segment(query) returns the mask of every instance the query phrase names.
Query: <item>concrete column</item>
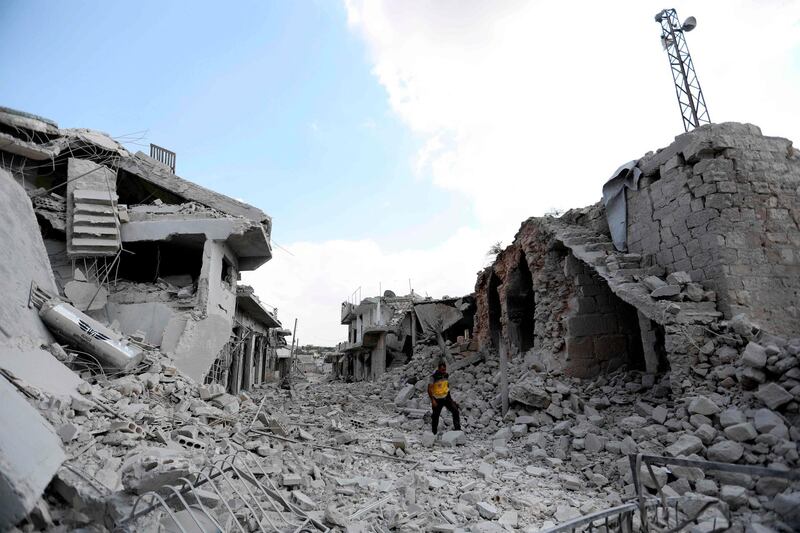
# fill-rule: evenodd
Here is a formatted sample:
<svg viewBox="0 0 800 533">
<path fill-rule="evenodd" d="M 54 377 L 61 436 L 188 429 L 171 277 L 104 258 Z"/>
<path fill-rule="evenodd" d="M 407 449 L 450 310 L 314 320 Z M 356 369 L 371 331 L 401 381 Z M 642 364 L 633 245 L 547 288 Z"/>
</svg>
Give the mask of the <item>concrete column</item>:
<svg viewBox="0 0 800 533">
<path fill-rule="evenodd" d="M 354 381 L 361 381 L 363 378 L 363 362 L 361 358 L 360 354 L 356 353 L 354 356 Z"/>
<path fill-rule="evenodd" d="M 255 345 L 255 335 L 251 334 L 243 347 L 243 363 L 241 388 L 244 390 L 250 390 L 252 386 L 253 360 Z"/>
<path fill-rule="evenodd" d="M 264 368 L 263 336 L 258 335 L 256 339 L 256 346 L 254 354 L 254 366 L 255 372 L 253 382 L 254 385 L 261 384 L 264 380 L 263 374 Z"/>
<path fill-rule="evenodd" d="M 240 388 L 241 360 L 240 351 L 242 350 L 238 349 L 232 353 L 232 357 L 229 375 L 228 376 L 228 392 L 234 395 L 238 395 Z"/>
<path fill-rule="evenodd" d="M 375 380 L 386 371 L 386 333 L 381 333 L 378 340 L 377 345 L 373 348 L 371 358 L 371 376 L 372 380 Z"/>
</svg>

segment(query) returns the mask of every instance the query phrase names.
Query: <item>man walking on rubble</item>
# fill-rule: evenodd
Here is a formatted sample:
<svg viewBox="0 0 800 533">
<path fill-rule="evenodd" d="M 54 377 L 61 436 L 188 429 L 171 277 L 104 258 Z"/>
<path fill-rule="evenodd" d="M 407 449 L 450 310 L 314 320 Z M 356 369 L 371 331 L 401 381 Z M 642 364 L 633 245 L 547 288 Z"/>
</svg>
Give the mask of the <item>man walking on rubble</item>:
<svg viewBox="0 0 800 533">
<path fill-rule="evenodd" d="M 432 375 L 431 382 L 428 386 L 428 394 L 431 400 L 432 410 L 432 431 L 435 436 L 437 433 L 439 420 L 442 409 L 446 407 L 452 415 L 455 430 L 460 430 L 460 418 L 458 405 L 452 398 L 449 391 L 449 386 L 448 375 L 445 362 L 440 360 L 437 370 Z"/>
</svg>

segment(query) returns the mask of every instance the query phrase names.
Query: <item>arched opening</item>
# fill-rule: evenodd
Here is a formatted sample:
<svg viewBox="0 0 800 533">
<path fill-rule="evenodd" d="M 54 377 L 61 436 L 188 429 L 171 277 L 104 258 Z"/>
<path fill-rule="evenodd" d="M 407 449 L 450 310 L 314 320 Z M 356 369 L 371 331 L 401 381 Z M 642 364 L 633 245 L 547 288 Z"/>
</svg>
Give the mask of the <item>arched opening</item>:
<svg viewBox="0 0 800 533">
<path fill-rule="evenodd" d="M 534 346 L 535 308 L 535 297 L 533 289 L 532 275 L 526 260 L 524 253 L 520 253 L 517 268 L 511 271 L 506 282 L 506 309 L 508 320 L 508 331 L 510 350 L 510 356 L 527 351 Z"/>
<path fill-rule="evenodd" d="M 501 305 L 499 293 L 500 279 L 493 271 L 490 277 L 488 289 L 488 300 L 489 322 L 490 336 L 493 347 L 499 351 L 501 332 Z"/>
<path fill-rule="evenodd" d="M 637 309 L 613 293 L 604 279 L 578 260 L 571 258 L 570 269 L 574 274 L 575 291 L 567 321 L 566 351 L 567 355 L 567 374 L 577 377 L 592 377 L 602 373 L 613 371 L 623 366 L 630 370 L 656 372 L 662 368 L 663 328 L 638 313 Z"/>
</svg>

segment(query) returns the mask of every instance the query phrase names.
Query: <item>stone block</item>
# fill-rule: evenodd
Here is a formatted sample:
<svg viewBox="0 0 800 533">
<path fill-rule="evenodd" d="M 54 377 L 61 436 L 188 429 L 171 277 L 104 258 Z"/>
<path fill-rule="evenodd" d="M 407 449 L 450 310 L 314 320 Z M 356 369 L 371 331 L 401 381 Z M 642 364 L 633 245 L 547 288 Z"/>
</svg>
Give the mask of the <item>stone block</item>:
<svg viewBox="0 0 800 533">
<path fill-rule="evenodd" d="M 600 314 L 595 314 L 591 315 L 581 315 L 570 317 L 567 321 L 567 329 L 570 336 L 579 337 L 595 335 L 606 333 L 612 333 L 616 331 L 616 321 L 612 315 Z"/>
<path fill-rule="evenodd" d="M 664 452 L 673 457 L 682 456 L 686 456 L 700 452 L 703 448 L 703 443 L 701 439 L 695 435 L 685 434 L 680 436 L 677 440 L 666 448 Z"/>
<path fill-rule="evenodd" d="M 707 416 L 713 415 L 720 412 L 720 408 L 710 399 L 704 396 L 697 396 L 690 401 L 688 408 L 689 413 Z"/>
<path fill-rule="evenodd" d="M 651 298 L 657 299 L 661 299 L 670 298 L 679 295 L 681 291 L 681 285 L 666 285 L 657 289 L 653 290 L 650 294 Z"/>
<path fill-rule="evenodd" d="M 666 284 L 681 285 L 685 285 L 691 282 L 692 280 L 690 276 L 687 272 L 683 271 L 679 271 L 671 273 L 667 277 Z"/>
<path fill-rule="evenodd" d="M 747 422 L 732 425 L 725 428 L 724 433 L 730 439 L 737 442 L 744 442 L 754 440 L 758 434 L 752 424 Z"/>
<path fill-rule="evenodd" d="M 571 358 L 582 359 L 591 359 L 594 355 L 594 345 L 592 337 L 580 337 L 568 336 L 566 339 L 566 349 L 567 353 Z"/>
<path fill-rule="evenodd" d="M 481 517 L 488 520 L 492 520 L 498 516 L 499 512 L 497 508 L 492 504 L 487 502 L 481 501 L 476 504 L 477 511 Z"/>
<path fill-rule="evenodd" d="M 302 480 L 300 475 L 295 473 L 283 473 L 281 477 L 281 481 L 282 485 L 288 487 L 299 486 Z"/>
<path fill-rule="evenodd" d="M 755 394 L 755 396 L 771 409 L 775 410 L 776 409 L 793 400 L 793 396 L 782 387 L 775 383 L 768 383 L 760 386 Z"/>
<path fill-rule="evenodd" d="M 741 359 L 744 364 L 754 368 L 760 369 L 766 367 L 767 356 L 764 348 L 755 342 L 749 342 L 743 351 Z"/>
<path fill-rule="evenodd" d="M 648 276 L 640 281 L 651 291 L 653 291 L 667 285 L 668 284 L 657 276 Z"/>
<path fill-rule="evenodd" d="M 291 493 L 293 499 L 298 505 L 302 510 L 308 511 L 316 509 L 317 505 L 312 499 L 305 494 L 299 490 L 293 490 Z"/>
<path fill-rule="evenodd" d="M 747 419 L 743 412 L 738 409 L 734 408 L 730 408 L 721 412 L 719 416 L 719 421 L 723 428 L 736 424 L 746 423 Z"/>
<path fill-rule="evenodd" d="M 415 385 L 407 384 L 399 391 L 395 397 L 394 402 L 396 406 L 401 407 L 405 406 L 408 402 L 413 396 L 416 390 L 414 386 Z"/>
<path fill-rule="evenodd" d="M 760 433 L 770 433 L 775 427 L 785 426 L 783 419 L 776 413 L 769 409 L 762 408 L 757 410 L 756 410 L 753 417 L 755 429 Z"/>
<path fill-rule="evenodd" d="M 773 508 L 776 512 L 788 526 L 796 530 L 800 530 L 800 491 L 796 491 L 786 494 L 780 494 L 776 496 L 773 502 Z"/>
<path fill-rule="evenodd" d="M 744 452 L 743 446 L 737 442 L 727 440 L 723 440 L 709 447 L 707 451 L 707 458 L 712 461 L 725 462 L 733 463 L 739 460 L 742 456 Z"/>
<path fill-rule="evenodd" d="M 466 443 L 466 439 L 465 435 L 463 431 L 447 431 L 442 435 L 441 442 L 444 446 L 454 447 L 458 445 L 462 445 Z"/>
</svg>

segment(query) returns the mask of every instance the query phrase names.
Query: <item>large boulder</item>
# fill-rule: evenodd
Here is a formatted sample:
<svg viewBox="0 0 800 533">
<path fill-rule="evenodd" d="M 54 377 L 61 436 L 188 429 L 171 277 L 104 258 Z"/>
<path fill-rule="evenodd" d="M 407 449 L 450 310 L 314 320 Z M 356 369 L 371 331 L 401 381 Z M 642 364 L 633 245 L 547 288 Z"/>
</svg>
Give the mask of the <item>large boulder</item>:
<svg viewBox="0 0 800 533">
<path fill-rule="evenodd" d="M 544 390 L 544 384 L 532 377 L 527 378 L 523 377 L 520 381 L 509 387 L 509 400 L 530 407 L 540 409 L 546 409 L 551 403 L 550 395 Z"/>
</svg>

